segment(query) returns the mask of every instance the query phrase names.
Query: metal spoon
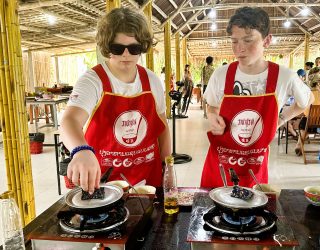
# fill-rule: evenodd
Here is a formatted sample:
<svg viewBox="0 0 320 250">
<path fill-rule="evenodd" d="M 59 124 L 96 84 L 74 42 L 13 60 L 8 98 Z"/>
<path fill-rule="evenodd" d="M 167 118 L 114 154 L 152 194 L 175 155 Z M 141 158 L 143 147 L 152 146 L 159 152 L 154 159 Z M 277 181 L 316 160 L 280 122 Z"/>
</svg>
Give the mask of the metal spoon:
<svg viewBox="0 0 320 250">
<path fill-rule="evenodd" d="M 225 188 L 226 186 L 227 188 L 227 184 L 225 171 L 223 166 L 220 162 L 219 166 L 220 174 Z"/>
<path fill-rule="evenodd" d="M 137 194 L 139 193 L 137 191 L 134 187 L 122 173 L 120 173 L 121 178 L 126 181 L 129 185 L 129 187 L 133 189 L 136 193 Z M 144 209 L 143 203 L 139 195 L 137 195 L 138 199 L 142 208 L 144 213 L 146 212 L 145 207 Z"/>
<path fill-rule="evenodd" d="M 255 176 L 252 170 L 253 169 L 249 169 L 249 172 L 251 176 L 259 187 L 262 192 L 263 192 L 263 190 L 260 184 L 260 183 Z"/>
</svg>

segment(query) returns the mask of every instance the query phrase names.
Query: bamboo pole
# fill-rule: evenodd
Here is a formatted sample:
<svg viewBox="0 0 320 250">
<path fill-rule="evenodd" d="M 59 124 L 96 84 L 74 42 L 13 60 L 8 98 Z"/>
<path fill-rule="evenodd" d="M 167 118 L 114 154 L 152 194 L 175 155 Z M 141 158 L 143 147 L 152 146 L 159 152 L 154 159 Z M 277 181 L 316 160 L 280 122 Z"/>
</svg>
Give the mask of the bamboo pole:
<svg viewBox="0 0 320 250">
<path fill-rule="evenodd" d="M 24 166 L 25 173 L 24 178 L 22 182 L 24 186 L 23 190 L 26 195 L 24 200 L 27 208 L 27 211 L 25 211 L 25 217 L 27 212 L 27 223 L 33 220 L 35 216 L 35 206 L 34 193 L 32 171 L 30 153 L 30 148 L 27 114 L 27 112 L 24 97 L 25 99 L 25 88 L 26 88 L 23 76 L 23 64 L 22 66 L 23 59 L 21 47 L 21 41 L 19 23 L 18 13 L 19 12 L 15 11 L 14 28 L 15 35 L 16 39 L 16 45 L 15 49 L 16 57 L 16 76 L 18 80 L 19 85 L 19 91 L 16 92 L 18 95 L 20 101 L 18 102 L 19 106 L 20 122 L 21 123 L 20 138 L 22 138 L 21 142 L 21 146 L 23 154 L 20 160 L 21 166 Z M 13 6 L 16 11 L 17 6 Z M 22 174 L 22 172 L 19 173 Z"/>
<path fill-rule="evenodd" d="M 1 32 L 0 47 L 0 77 L 1 81 L 0 104 L 1 113 L 3 114 L 1 120 L 5 153 L 8 189 L 13 191 L 16 200 L 19 207 L 22 219 L 23 225 L 27 224 L 35 217 L 34 194 L 33 187 L 30 155 L 29 148 L 29 139 L 26 110 L 24 99 L 24 94 L 25 86 L 22 75 L 22 62 L 21 41 L 18 18 L 17 3 L 15 0 L 11 1 L 7 0 L 0 0 Z"/>
<path fill-rule="evenodd" d="M 175 35 L 175 44 L 176 60 L 176 81 L 180 81 L 181 79 L 181 56 L 180 49 L 181 51 L 180 44 L 180 37 L 179 33 Z"/>
<path fill-rule="evenodd" d="M 121 0 L 107 0 L 106 3 L 106 13 L 110 12 L 112 9 L 121 7 Z"/>
<path fill-rule="evenodd" d="M 187 43 L 186 38 L 183 38 L 181 43 L 182 43 L 182 59 L 183 69 L 187 63 Z"/>
<path fill-rule="evenodd" d="M 165 58 L 165 79 L 166 107 L 166 114 L 167 118 L 170 118 L 171 116 L 171 102 L 170 98 L 168 94 L 170 89 L 171 66 L 171 22 L 172 21 L 168 20 L 164 27 L 164 38 Z"/>
<path fill-rule="evenodd" d="M 146 54 L 146 64 L 147 68 L 148 68 L 152 71 L 154 71 L 154 55 L 153 57 L 154 50 L 152 45 Z M 147 19 L 151 29 L 152 27 L 152 1 L 150 1 L 145 7 L 143 11 Z"/>
<path fill-rule="evenodd" d="M 309 55 L 310 41 L 310 35 L 306 33 L 305 34 L 304 52 L 304 66 L 305 64 L 309 59 Z"/>
<path fill-rule="evenodd" d="M 289 56 L 289 68 L 292 69 L 293 67 L 293 55 L 294 57 L 293 53 L 290 53 Z"/>
</svg>

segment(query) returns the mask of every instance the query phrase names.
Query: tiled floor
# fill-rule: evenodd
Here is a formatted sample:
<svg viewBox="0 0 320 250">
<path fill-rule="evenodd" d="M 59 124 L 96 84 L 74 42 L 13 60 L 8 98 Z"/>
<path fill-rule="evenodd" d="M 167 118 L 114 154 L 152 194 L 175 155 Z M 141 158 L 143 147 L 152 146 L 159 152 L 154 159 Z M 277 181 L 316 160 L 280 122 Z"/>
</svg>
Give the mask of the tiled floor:
<svg viewBox="0 0 320 250">
<path fill-rule="evenodd" d="M 204 160 L 209 146 L 205 131 L 208 127 L 208 121 L 203 118 L 203 112 L 198 104 L 194 103 L 188 111 L 189 119 L 176 119 L 176 152 L 190 155 L 193 159 L 190 163 L 178 165 L 176 165 L 176 169 L 179 186 L 199 186 Z M 285 154 L 285 148 L 284 139 L 280 146 L 277 145 L 277 138 L 275 138 L 271 146 L 270 162 L 269 167 L 270 183 L 277 185 L 281 188 L 302 188 L 308 185 L 320 185 L 320 164 L 314 164 L 304 165 L 301 157 L 297 157 L 293 152 L 295 141 L 289 141 L 289 145 L 288 154 Z M 36 211 L 37 215 L 43 211 L 58 199 L 62 197 L 58 195 L 57 186 L 55 158 L 54 147 L 44 147 L 43 153 L 36 155 L 31 155 L 32 163 L 36 204 Z M 1 144 L 0 155 L 0 193 L 6 190 L 6 178 L 4 162 L 4 155 L 2 146 Z M 46 134 L 45 143 L 53 143 L 53 136 L 54 130 L 50 128 L 44 128 L 40 130 Z M 319 145 L 306 145 L 309 147 L 319 148 Z M 68 191 L 62 186 L 62 193 L 64 194 Z M 33 132 L 33 125 L 30 125 L 30 132 Z M 170 119 L 170 127 L 172 122 Z"/>
</svg>

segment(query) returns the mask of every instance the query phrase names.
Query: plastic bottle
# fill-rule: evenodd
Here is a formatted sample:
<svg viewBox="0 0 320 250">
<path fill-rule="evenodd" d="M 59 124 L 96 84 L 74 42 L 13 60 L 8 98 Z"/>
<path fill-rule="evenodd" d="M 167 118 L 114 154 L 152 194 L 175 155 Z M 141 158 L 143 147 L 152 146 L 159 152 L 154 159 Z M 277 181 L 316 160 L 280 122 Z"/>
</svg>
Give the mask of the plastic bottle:
<svg viewBox="0 0 320 250">
<path fill-rule="evenodd" d="M 19 210 L 15 201 L 13 197 L 13 192 L 6 192 L 0 196 L 0 239 L 2 239 L 2 244 L 3 250 L 25 250 L 24 239 L 21 220 Z"/>
<path fill-rule="evenodd" d="M 178 190 L 177 186 L 176 175 L 174 167 L 174 158 L 171 156 L 169 156 L 165 158 L 165 163 L 166 163 L 163 182 L 164 196 L 164 209 L 165 213 L 169 214 L 169 215 L 177 213 L 179 211 L 178 198 Z"/>
</svg>

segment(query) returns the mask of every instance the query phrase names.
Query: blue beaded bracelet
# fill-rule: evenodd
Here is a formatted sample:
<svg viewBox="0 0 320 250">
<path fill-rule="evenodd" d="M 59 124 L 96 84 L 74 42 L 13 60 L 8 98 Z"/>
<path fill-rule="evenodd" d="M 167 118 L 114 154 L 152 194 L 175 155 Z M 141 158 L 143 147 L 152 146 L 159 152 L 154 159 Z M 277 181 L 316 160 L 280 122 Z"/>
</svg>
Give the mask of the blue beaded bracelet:
<svg viewBox="0 0 320 250">
<path fill-rule="evenodd" d="M 80 151 L 85 150 L 91 150 L 94 154 L 95 152 L 94 148 L 88 145 L 80 145 L 82 146 L 78 146 L 73 149 L 70 154 L 70 158 L 72 159 L 74 155 Z"/>
</svg>

